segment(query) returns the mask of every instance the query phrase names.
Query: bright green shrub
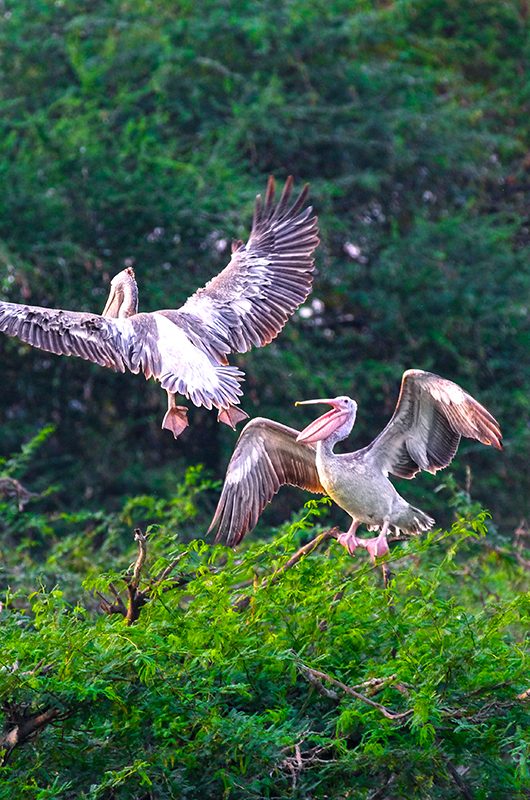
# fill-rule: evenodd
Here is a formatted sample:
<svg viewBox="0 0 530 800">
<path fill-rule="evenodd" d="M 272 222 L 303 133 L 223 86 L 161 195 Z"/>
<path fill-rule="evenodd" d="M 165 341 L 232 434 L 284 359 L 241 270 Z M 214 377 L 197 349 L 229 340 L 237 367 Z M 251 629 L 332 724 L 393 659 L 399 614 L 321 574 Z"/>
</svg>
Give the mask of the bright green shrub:
<svg viewBox="0 0 530 800">
<path fill-rule="evenodd" d="M 250 538 L 236 553 L 198 542 L 175 544 L 176 526 L 155 528 L 148 538 L 148 558 L 139 588 L 145 588 L 176 556 L 180 558 L 172 574 L 156 586 L 134 625 L 126 626 L 121 614 L 106 616 L 96 610 L 94 590 L 110 597 L 109 582 L 123 589 L 119 568 L 135 558 L 133 550 L 117 559 L 105 547 L 106 571 L 101 575 L 101 553 L 80 560 L 77 535 L 53 546 L 32 577 L 13 571 L 2 601 L 0 696 L 4 715 L 4 737 L 18 721 L 54 714 L 35 737 L 4 751 L 1 798 L 135 798 L 369 798 L 382 786 L 394 798 L 524 798 L 528 784 L 529 704 L 522 694 L 530 688 L 527 639 L 530 614 L 527 573 L 516 563 L 516 550 L 488 549 L 483 514 L 456 522 L 450 531 L 394 545 L 390 561 L 394 578 L 385 590 L 379 569 L 362 558 L 353 559 L 331 540 L 267 584 L 267 579 L 312 535 L 323 507 L 313 503 L 306 515 L 267 545 Z M 48 584 L 57 549 L 67 580 L 65 590 Z M 309 677 L 308 667 L 358 690 L 362 699 L 351 696 L 327 678 Z"/>
</svg>

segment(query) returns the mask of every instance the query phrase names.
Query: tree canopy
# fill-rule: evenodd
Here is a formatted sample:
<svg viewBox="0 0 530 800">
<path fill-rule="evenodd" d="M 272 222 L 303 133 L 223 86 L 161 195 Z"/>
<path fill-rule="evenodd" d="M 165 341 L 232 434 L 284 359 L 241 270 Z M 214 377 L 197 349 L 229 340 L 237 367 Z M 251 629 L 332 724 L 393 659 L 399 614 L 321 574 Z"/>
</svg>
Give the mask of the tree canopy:
<svg viewBox="0 0 530 800">
<path fill-rule="evenodd" d="M 509 526 L 529 512 L 526 455 L 529 445 L 528 190 L 528 28 L 524 3 L 448 3 L 431 0 L 386 3 L 212 2 L 202 9 L 186 2 L 29 2 L 5 5 L 0 33 L 0 166 L 3 189 L 0 199 L 2 287 L 6 299 L 100 312 L 110 277 L 127 263 L 136 267 L 143 310 L 177 305 L 227 263 L 230 239 L 248 234 L 253 199 L 270 173 L 309 182 L 322 230 L 313 295 L 272 346 L 235 359 L 247 372 L 245 409 L 296 424 L 292 401 L 317 394 L 352 393 L 360 402 L 357 432 L 361 444 L 378 431 L 391 412 L 404 368 L 425 368 L 459 381 L 502 421 L 507 445 L 504 458 L 467 448 L 477 491 Z M 98 499 L 146 486 L 169 486 L 176 464 L 199 460 L 219 472 L 235 438 L 218 429 L 211 415 L 197 410 L 193 427 L 176 446 L 156 424 L 163 398 L 158 387 L 131 376 L 117 376 L 82 362 L 45 355 L 2 337 L 2 446 L 7 454 L 49 422 L 57 426 L 46 452 L 46 480 L 70 479 L 63 492 Z"/>
</svg>

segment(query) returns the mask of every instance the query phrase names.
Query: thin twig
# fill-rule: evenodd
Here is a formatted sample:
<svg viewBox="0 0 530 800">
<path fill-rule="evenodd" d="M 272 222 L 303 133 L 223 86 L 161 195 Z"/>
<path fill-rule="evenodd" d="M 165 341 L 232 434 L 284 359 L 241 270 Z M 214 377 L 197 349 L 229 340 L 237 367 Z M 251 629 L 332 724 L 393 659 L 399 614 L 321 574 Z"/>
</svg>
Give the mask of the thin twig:
<svg viewBox="0 0 530 800">
<path fill-rule="evenodd" d="M 178 564 L 183 558 L 189 554 L 189 550 L 186 550 L 178 555 L 173 561 L 157 575 L 155 579 L 155 584 L 159 584 L 168 578 Z"/>
<path fill-rule="evenodd" d="M 385 706 L 356 691 L 356 690 L 339 681 L 326 673 L 313 669 L 299 662 L 298 666 L 307 677 L 314 678 L 329 682 L 347 694 L 365 703 L 378 710 L 387 718 L 393 720 L 403 719 L 413 714 L 413 710 L 410 709 L 404 712 L 393 712 Z"/>
</svg>

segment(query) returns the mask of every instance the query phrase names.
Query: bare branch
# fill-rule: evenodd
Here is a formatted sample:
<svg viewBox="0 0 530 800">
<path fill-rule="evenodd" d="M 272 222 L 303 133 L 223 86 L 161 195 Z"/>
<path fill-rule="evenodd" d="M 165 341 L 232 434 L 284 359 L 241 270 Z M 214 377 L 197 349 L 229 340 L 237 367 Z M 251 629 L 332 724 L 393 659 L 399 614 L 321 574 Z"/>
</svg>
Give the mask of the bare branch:
<svg viewBox="0 0 530 800">
<path fill-rule="evenodd" d="M 146 583 L 143 589 L 139 588 L 147 555 L 147 536 L 137 527 L 134 531 L 134 538 L 138 547 L 137 557 L 129 569 L 129 573 L 123 577 L 127 599 L 126 604 L 123 600 L 120 592 L 113 582 L 109 582 L 109 590 L 115 598 L 112 602 L 99 592 L 95 592 L 100 597 L 100 609 L 107 614 L 120 614 L 126 621 L 127 625 L 131 625 L 138 619 L 142 607 L 148 602 L 154 591 L 162 582 L 166 581 L 179 562 L 189 551 L 184 552 L 180 554 L 152 580 Z M 172 581 L 171 585 L 163 587 L 164 592 L 184 585 L 192 578 L 188 576 L 183 576 Z"/>
<path fill-rule="evenodd" d="M 0 494 L 6 497 L 16 497 L 18 501 L 18 507 L 19 511 L 22 511 L 29 500 L 34 497 L 38 496 L 37 494 L 28 490 L 16 479 L 9 477 L 0 477 Z"/>
<path fill-rule="evenodd" d="M 329 682 L 347 694 L 376 709 L 387 718 L 393 720 L 403 719 L 413 714 L 413 710 L 410 709 L 404 712 L 396 712 L 392 711 L 385 706 L 356 691 L 356 690 L 339 681 L 326 673 L 311 668 L 299 662 L 298 665 L 300 669 L 311 682 L 315 679 Z"/>
<path fill-rule="evenodd" d="M 60 716 L 60 711 L 55 708 L 49 708 L 30 717 L 24 718 L 19 721 L 11 728 L 0 736 L 0 751 L 3 751 L 2 763 L 4 766 L 15 747 L 23 744 L 42 729 Z"/>
</svg>

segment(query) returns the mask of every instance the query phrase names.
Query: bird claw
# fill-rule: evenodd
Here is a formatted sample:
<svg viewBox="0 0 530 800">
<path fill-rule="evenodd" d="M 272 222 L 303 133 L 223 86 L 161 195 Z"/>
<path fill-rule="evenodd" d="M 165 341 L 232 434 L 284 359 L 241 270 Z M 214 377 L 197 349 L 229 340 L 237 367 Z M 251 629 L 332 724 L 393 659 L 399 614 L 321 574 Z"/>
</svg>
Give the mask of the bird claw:
<svg viewBox="0 0 530 800">
<path fill-rule="evenodd" d="M 372 561 L 375 561 L 375 557 L 381 557 L 388 554 L 390 551 L 386 537 L 386 533 L 380 533 L 379 536 L 364 540 L 363 545 L 367 550 Z"/>
<path fill-rule="evenodd" d="M 363 546 L 363 542 L 359 539 L 353 534 L 349 532 L 344 532 L 339 534 L 337 538 L 337 542 L 347 549 L 348 553 L 353 556 L 356 550 L 359 546 Z"/>
</svg>

